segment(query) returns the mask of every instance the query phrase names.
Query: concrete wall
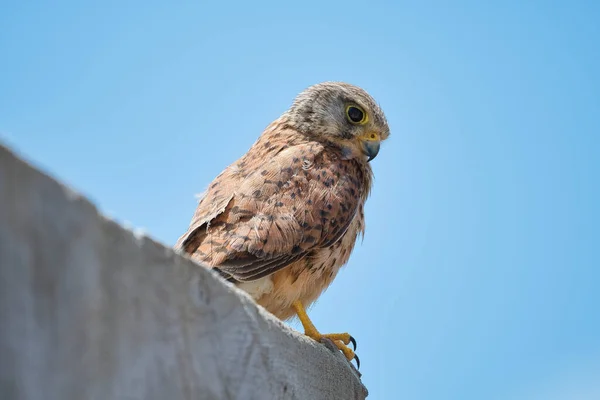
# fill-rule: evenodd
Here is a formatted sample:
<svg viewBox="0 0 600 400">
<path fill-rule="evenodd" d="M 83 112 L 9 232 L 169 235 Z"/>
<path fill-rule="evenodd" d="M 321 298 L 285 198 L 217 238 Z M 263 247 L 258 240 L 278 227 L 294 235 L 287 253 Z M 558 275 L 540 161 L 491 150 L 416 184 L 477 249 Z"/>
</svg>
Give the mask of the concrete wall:
<svg viewBox="0 0 600 400">
<path fill-rule="evenodd" d="M 0 145 L 0 399 L 61 399 L 363 399 L 367 394 L 356 372 L 340 354 L 295 332 L 256 305 L 243 293 L 222 281 L 207 270 L 147 237 L 140 237 L 101 215 L 89 201 L 28 164 Z"/>
</svg>

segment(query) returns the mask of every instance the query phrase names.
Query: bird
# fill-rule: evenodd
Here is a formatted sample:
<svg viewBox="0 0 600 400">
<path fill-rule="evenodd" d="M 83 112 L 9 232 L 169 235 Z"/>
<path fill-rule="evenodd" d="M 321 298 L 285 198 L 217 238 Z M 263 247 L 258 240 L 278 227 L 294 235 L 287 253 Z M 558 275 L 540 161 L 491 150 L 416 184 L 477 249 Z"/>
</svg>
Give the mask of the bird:
<svg viewBox="0 0 600 400">
<path fill-rule="evenodd" d="M 226 168 L 210 183 L 198 202 L 197 207 L 187 230 L 177 241 L 173 248 L 213 270 L 219 275 L 250 295 L 254 301 L 281 320 L 298 317 L 307 336 L 315 340 L 330 339 L 349 361 L 356 359 L 358 368 L 360 362 L 355 353 L 357 341 L 348 333 L 320 334 L 305 311 L 333 281 L 341 267 L 347 263 L 359 236 L 365 233 L 364 205 L 371 192 L 373 173 L 370 162 L 379 154 L 381 143 L 389 137 L 390 130 L 383 110 L 366 90 L 349 83 L 328 81 L 311 85 L 296 96 L 288 109 L 268 125 L 246 153 Z"/>
</svg>

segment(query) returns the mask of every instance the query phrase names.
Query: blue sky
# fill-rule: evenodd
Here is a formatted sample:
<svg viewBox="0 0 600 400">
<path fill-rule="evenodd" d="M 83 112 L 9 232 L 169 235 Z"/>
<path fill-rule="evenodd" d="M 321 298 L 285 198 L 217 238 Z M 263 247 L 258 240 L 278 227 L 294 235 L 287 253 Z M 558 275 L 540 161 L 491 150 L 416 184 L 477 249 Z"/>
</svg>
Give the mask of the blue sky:
<svg viewBox="0 0 600 400">
<path fill-rule="evenodd" d="M 309 313 L 322 332 L 350 331 L 358 340 L 364 381 L 373 399 L 590 399 L 600 392 L 600 239 L 600 188 L 598 184 L 600 145 L 600 3 L 523 1 L 316 2 L 164 2 L 144 1 L 89 3 L 62 0 L 51 3 L 10 2 L 0 14 L 0 139 L 91 198 L 104 212 L 148 231 L 150 235 L 170 245 L 185 231 L 196 205 L 195 197 L 225 167 L 244 153 L 266 125 L 288 107 L 295 95 L 309 85 L 326 80 L 343 80 L 362 86 L 376 98 L 386 113 L 393 133 L 373 163 L 377 180 L 366 206 L 367 232 L 348 264 Z"/>
</svg>

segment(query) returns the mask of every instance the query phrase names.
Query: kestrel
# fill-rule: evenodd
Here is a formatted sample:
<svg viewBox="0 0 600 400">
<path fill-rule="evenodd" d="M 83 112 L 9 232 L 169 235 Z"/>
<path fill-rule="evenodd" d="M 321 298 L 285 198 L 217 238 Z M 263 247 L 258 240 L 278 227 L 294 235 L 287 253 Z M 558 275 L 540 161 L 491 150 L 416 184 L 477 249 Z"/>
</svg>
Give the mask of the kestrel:
<svg viewBox="0 0 600 400">
<path fill-rule="evenodd" d="M 298 95 L 289 109 L 267 127 L 248 152 L 218 175 L 200 200 L 187 232 L 179 238 L 175 248 L 186 253 L 193 259 L 208 265 L 226 279 L 245 291 L 259 304 L 283 321 L 297 314 L 307 335 L 317 341 L 330 338 L 349 360 L 357 357 L 347 345 L 354 339 L 348 334 L 320 334 L 304 311 L 331 283 L 342 266 L 348 261 L 358 235 L 364 233 L 365 225 L 363 208 L 371 189 L 373 173 L 369 162 L 377 156 L 382 141 L 389 137 L 389 129 L 384 113 L 369 94 L 359 87 L 345 83 L 327 82 L 309 87 Z"/>
</svg>

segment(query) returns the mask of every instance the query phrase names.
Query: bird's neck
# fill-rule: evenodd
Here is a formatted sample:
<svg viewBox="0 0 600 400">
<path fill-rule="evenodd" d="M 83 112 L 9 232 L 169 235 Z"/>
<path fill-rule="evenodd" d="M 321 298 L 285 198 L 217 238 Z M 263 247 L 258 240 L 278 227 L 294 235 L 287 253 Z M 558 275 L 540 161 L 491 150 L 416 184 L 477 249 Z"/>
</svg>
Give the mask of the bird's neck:
<svg viewBox="0 0 600 400">
<path fill-rule="evenodd" d="M 339 160 L 336 162 L 348 162 L 353 163 L 360 176 L 362 192 L 361 195 L 363 202 L 369 196 L 373 179 L 373 174 L 371 166 L 367 161 L 367 157 L 354 146 L 346 146 L 342 143 L 338 142 L 324 143 L 310 136 L 297 131 L 289 122 L 286 118 L 281 118 L 272 122 L 254 144 L 248 153 L 259 159 L 267 160 L 275 154 L 287 148 L 312 142 L 319 143 L 319 147 L 331 156 L 335 154 L 334 159 Z"/>
</svg>

